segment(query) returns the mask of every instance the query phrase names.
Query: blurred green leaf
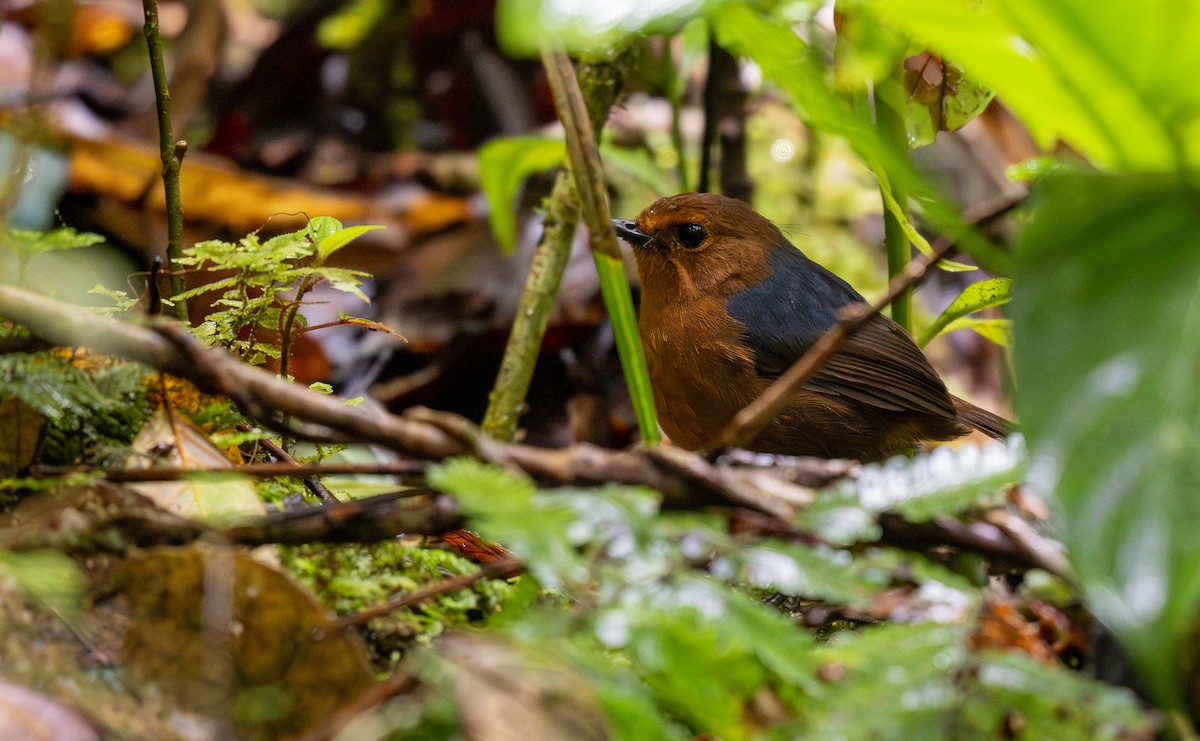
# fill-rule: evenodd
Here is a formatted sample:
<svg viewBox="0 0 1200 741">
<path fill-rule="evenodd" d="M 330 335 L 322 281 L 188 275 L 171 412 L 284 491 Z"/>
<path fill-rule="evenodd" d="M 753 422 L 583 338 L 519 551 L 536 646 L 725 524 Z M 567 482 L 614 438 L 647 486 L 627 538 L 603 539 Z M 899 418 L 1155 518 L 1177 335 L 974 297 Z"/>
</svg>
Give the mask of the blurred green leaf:
<svg viewBox="0 0 1200 741">
<path fill-rule="evenodd" d="M 989 2 L 963 2 L 959 0 L 878 0 L 872 5 L 886 22 L 960 63 L 972 78 L 995 90 L 1028 126 L 1041 146 L 1051 149 L 1057 139 L 1065 140 L 1099 165 L 1164 171 L 1174 169 L 1187 162 L 1195 165 L 1200 148 L 1194 135 L 1200 110 L 1200 89 L 1192 72 L 1200 62 L 1200 48 L 1193 42 L 1200 34 L 1200 6 L 1166 0 L 1135 4 L 1116 0 L 1062 0 L 1050 3 L 1039 0 L 993 0 Z"/>
<path fill-rule="evenodd" d="M 532 481 L 494 466 L 490 466 L 471 459 L 457 458 L 445 462 L 431 469 L 427 477 L 433 486 L 456 496 L 471 526 L 487 538 L 501 543 L 522 559 L 527 573 L 532 574 L 545 588 L 559 590 L 587 579 L 587 568 L 583 558 L 575 549 L 567 533 L 567 527 L 573 519 L 571 511 L 561 500 L 535 498 L 536 489 Z"/>
<path fill-rule="evenodd" d="M 343 51 L 355 48 L 371 30 L 384 19 L 392 6 L 387 0 L 353 0 L 343 4 L 337 11 L 322 19 L 317 28 L 316 37 L 320 44 L 327 49 Z"/>
<path fill-rule="evenodd" d="M 1020 725 L 1020 738 L 1066 741 L 1118 740 L 1154 737 L 1154 722 L 1141 712 L 1137 698 L 1127 689 L 1103 684 L 1080 674 L 1058 667 L 1048 667 L 1021 653 L 988 651 L 976 658 L 974 671 L 967 674 L 966 701 L 959 714 L 958 738 L 1001 738 L 1015 722 Z"/>
<path fill-rule="evenodd" d="M 978 282 L 966 287 L 920 336 L 917 342 L 922 347 L 945 330 L 947 326 L 957 319 L 984 309 L 1007 304 L 1011 299 L 1012 280 L 1008 278 L 993 278 Z"/>
<path fill-rule="evenodd" d="M 497 6 L 497 34 L 506 51 L 515 56 L 535 56 L 543 45 L 563 46 L 570 51 L 600 51 L 613 46 L 626 36 L 638 33 L 673 33 L 689 20 L 729 0 L 610 0 L 606 3 L 588 0 L 501 0 Z"/>
<path fill-rule="evenodd" d="M 1193 526 L 1200 518 L 1200 390 L 1196 374 L 1200 358 L 1200 187 L 1176 176 L 1115 176 L 1077 172 L 1048 174 L 1035 191 L 1037 208 L 1018 242 L 1019 277 L 1011 311 L 1015 328 L 1019 411 L 1032 454 L 1030 478 L 1039 491 L 1053 495 L 1064 513 L 1059 522 L 1077 578 L 1093 611 L 1121 637 L 1156 698 L 1167 706 L 1180 703 L 1179 644 L 1200 606 L 1200 542 Z"/>
<path fill-rule="evenodd" d="M 22 260 L 27 260 L 38 254 L 82 248 L 105 242 L 104 237 L 93 233 L 80 232 L 70 227 L 60 227 L 48 231 L 10 230 L 6 238 L 0 241 L 0 246 L 10 249 Z"/>
<path fill-rule="evenodd" d="M 989 442 L 983 445 L 965 444 L 955 447 L 944 445 L 910 458 L 898 456 L 883 463 L 864 465 L 855 480 L 843 482 L 833 490 L 822 493 L 815 503 L 797 513 L 797 526 L 819 534 L 830 543 L 841 544 L 877 537 L 878 533 L 875 516 L 882 512 L 895 512 L 912 521 L 925 521 L 941 515 L 954 515 L 986 498 L 997 496 L 1008 485 L 1020 481 L 1026 470 L 1026 459 L 1023 438 L 1014 436 L 1003 443 Z"/>
<path fill-rule="evenodd" d="M 67 615 L 76 613 L 82 608 L 86 578 L 75 562 L 68 555 L 52 550 L 38 550 L 16 553 L 0 550 L 0 575 L 6 575 L 14 580 L 21 589 L 50 608 Z"/>
<path fill-rule="evenodd" d="M 828 645 L 817 648 L 813 659 L 828 680 L 817 685 L 804 713 L 785 737 L 795 739 L 871 739 L 875 741 L 1008 738 L 1071 740 L 1148 738 L 1153 725 L 1141 714 L 1135 697 L 1128 690 L 1112 687 L 1057 667 L 1047 667 L 1017 652 L 976 655 L 966 652 L 968 625 L 923 623 L 915 625 L 887 625 L 859 631 L 838 633 Z"/>
<path fill-rule="evenodd" d="M 513 252 L 516 240 L 516 223 L 517 195 L 524 182 L 532 175 L 558 167 L 564 162 L 566 144 L 560 139 L 536 136 L 494 138 L 479 149 L 478 156 L 482 191 L 489 205 L 489 222 L 494 236 L 506 252 Z"/>
</svg>

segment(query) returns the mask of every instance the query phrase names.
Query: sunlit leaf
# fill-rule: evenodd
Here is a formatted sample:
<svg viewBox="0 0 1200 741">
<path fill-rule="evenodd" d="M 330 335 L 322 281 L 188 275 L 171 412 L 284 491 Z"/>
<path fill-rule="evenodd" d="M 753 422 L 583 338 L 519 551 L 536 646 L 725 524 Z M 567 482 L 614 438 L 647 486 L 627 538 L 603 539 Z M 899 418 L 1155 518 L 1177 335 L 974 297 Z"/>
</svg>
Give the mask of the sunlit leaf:
<svg viewBox="0 0 1200 741">
<path fill-rule="evenodd" d="M 971 329 L 986 339 L 1002 347 L 1008 348 L 1012 346 L 1012 323 L 1010 319 L 1004 318 L 986 318 L 962 317 L 951 322 L 942 330 L 943 334 L 963 329 Z"/>
<path fill-rule="evenodd" d="M 1180 166 L 1181 145 L 1189 148 L 1189 161 L 1194 162 L 1199 147 L 1184 144 L 1200 110 L 1200 89 L 1183 70 L 1200 63 L 1200 53 L 1192 41 L 1200 31 L 1200 10 L 1192 4 L 1159 0 L 1135 6 L 1115 0 L 1066 0 L 1050 3 L 1039 0 L 991 0 L 983 3 L 957 0 L 880 0 L 872 5 L 889 23 L 962 65 L 971 77 L 995 90 L 1046 149 L 1062 138 L 1101 166 L 1123 165 L 1140 169 L 1169 170 Z"/>
<path fill-rule="evenodd" d="M 1059 521 L 1075 573 L 1093 611 L 1121 637 L 1153 694 L 1163 704 L 1179 703 L 1179 644 L 1200 606 L 1200 542 L 1193 526 L 1200 516 L 1200 389 L 1195 378 L 1200 359 L 1200 188 L 1175 176 L 1109 176 L 1079 172 L 1049 174 L 1038 187 L 1037 208 L 1018 242 L 1019 275 L 1011 313 L 1014 321 L 1019 410 L 1032 453 L 1031 483 L 1057 501 L 1063 514 Z"/>
<path fill-rule="evenodd" d="M 204 432 L 180 413 L 169 414 L 164 406 L 159 408 L 131 444 L 130 467 L 139 468 L 147 467 L 158 458 L 163 458 L 169 465 L 191 469 L 228 469 L 229 475 L 220 478 L 204 477 L 182 480 L 136 483 L 128 485 L 162 508 L 181 516 L 213 523 L 224 523 L 265 513 L 265 508 L 251 481 L 237 476 L 230 460 L 210 442 Z"/>
<path fill-rule="evenodd" d="M 320 239 L 317 245 L 318 258 L 322 261 L 366 232 L 384 228 L 382 225 L 359 225 L 340 229 Z"/>
<path fill-rule="evenodd" d="M 954 321 L 969 314 L 989 308 L 1006 304 L 1011 300 L 1012 279 L 1007 278 L 993 278 L 975 283 L 965 288 L 919 337 L 918 345 L 923 347 L 936 336 L 940 334 Z"/>
<path fill-rule="evenodd" d="M 636 33 L 670 33 L 682 26 L 686 21 L 728 0 L 611 0 L 605 3 L 586 0 L 502 0 L 497 7 L 497 29 L 500 40 L 509 53 L 518 56 L 533 56 L 547 43 L 563 46 L 572 51 L 595 51 L 610 47 L 626 36 Z"/>
</svg>

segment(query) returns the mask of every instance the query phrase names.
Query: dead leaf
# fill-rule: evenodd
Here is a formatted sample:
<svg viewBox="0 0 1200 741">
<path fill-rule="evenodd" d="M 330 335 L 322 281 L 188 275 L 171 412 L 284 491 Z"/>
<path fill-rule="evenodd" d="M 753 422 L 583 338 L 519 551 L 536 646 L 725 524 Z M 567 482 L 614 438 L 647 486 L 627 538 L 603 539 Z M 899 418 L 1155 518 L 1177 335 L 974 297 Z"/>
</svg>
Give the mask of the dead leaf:
<svg viewBox="0 0 1200 741">
<path fill-rule="evenodd" d="M 35 408 L 16 397 L 0 398 L 0 478 L 14 476 L 32 464 L 36 455 L 45 419 Z"/>
<path fill-rule="evenodd" d="M 246 517 L 265 514 L 265 507 L 252 482 L 246 479 L 228 477 L 217 480 L 194 479 L 131 484 L 131 488 L 173 514 L 210 523 L 225 523 Z M 235 472 L 233 464 L 208 438 L 205 432 L 178 413 L 169 413 L 165 404 L 148 420 L 131 445 L 130 468 L 150 467 L 153 462 L 160 461 L 175 467 L 202 469 L 229 469 L 231 474 Z"/>
<path fill-rule="evenodd" d="M 595 690 L 587 680 L 564 664 L 551 662 L 545 655 L 535 655 L 506 640 L 480 634 L 450 634 L 438 643 L 437 651 L 453 683 L 463 731 L 473 741 L 598 741 L 612 737 L 606 718 L 595 697 Z"/>
<path fill-rule="evenodd" d="M 124 654 L 135 677 L 162 687 L 186 707 L 218 716 L 232 715 L 239 725 L 256 729 L 267 738 L 303 733 L 320 725 L 337 709 L 366 690 L 374 681 L 365 648 L 356 636 L 337 632 L 330 617 L 312 596 L 283 573 L 235 549 L 204 544 L 178 548 L 153 548 L 129 557 L 116 571 L 113 586 L 130 600 L 131 624 L 125 635 Z"/>
</svg>

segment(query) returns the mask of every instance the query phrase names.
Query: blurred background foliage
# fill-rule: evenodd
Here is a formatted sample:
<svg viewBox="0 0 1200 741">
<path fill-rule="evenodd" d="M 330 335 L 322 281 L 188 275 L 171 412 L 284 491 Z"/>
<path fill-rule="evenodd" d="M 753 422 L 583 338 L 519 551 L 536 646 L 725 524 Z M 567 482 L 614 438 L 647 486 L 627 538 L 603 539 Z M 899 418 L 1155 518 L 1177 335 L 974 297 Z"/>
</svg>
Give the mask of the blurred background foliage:
<svg viewBox="0 0 1200 741">
<path fill-rule="evenodd" d="M 293 333 L 221 337 L 291 358 L 284 372 L 399 411 L 420 403 L 480 419 L 532 258 L 563 143 L 538 51 L 559 46 L 592 63 L 631 49 L 637 57 L 600 137 L 614 216 L 631 217 L 658 195 L 702 187 L 747 198 L 813 257 L 874 298 L 888 280 L 884 232 L 903 233 L 903 258 L 940 236 L 957 241 L 963 256 L 919 289 L 911 326 L 956 392 L 1020 417 L 1024 436 L 1003 447 L 944 449 L 872 467 L 814 497 L 785 531 L 773 532 L 735 512 L 663 512 L 659 493 L 642 489 L 544 490 L 514 474 L 462 459 L 433 469 L 429 483 L 456 496 L 472 527 L 520 556 L 526 573 L 513 583 L 489 580 L 372 625 L 337 648 L 349 657 L 329 695 L 362 712 L 341 738 L 1027 738 L 1194 738 L 1199 708 L 1195 640 L 1200 586 L 1196 520 L 1200 252 L 1196 243 L 1200 8 L 1182 1 L 1061 0 L 618 1 L 544 0 L 196 0 L 161 3 L 177 136 L 188 140 L 182 192 L 186 245 L 288 244 L 292 252 L 254 267 L 278 302 L 262 309 L 269 320 L 289 311 L 286 281 L 312 275 L 311 217 L 349 227 L 317 272 L 354 278 L 353 291 L 313 282 Z M 106 304 L 119 292 L 130 315 L 152 310 L 166 234 L 153 109 L 138 3 L 47 1 L 5 3 L 0 20 L 0 207 L 3 280 L 83 303 Z M 2 679 L 51 694 L 111 734 L 162 738 L 337 731 L 306 689 L 323 664 L 316 653 L 255 684 L 246 669 L 228 705 L 172 703 L 128 719 L 129 699 L 79 664 L 58 618 L 83 605 L 66 625 L 92 638 L 110 621 L 134 621 L 121 662 L 161 667 L 150 630 L 169 623 L 137 575 L 166 573 L 164 596 L 201 582 L 210 551 L 126 564 L 124 614 L 94 596 L 112 591 L 111 563 L 20 549 L 6 535 L 0 549 Z M 35 465 L 110 464 L 163 403 L 198 421 L 200 434 L 236 434 L 240 415 L 168 389 L 144 369 L 40 347 L 9 326 L 0 363 L 0 471 L 13 502 L 46 488 L 84 512 L 112 505 L 111 492 L 30 479 Z M 637 434 L 583 238 L 576 238 L 520 423 L 526 442 L 629 444 Z M 328 608 L 345 614 L 389 594 L 473 572 L 467 561 L 412 538 L 376 547 L 293 549 L 280 560 Z M 330 627 L 305 591 L 240 565 L 234 575 L 270 597 L 231 606 L 255 637 Z M 980 548 L 988 528 L 1025 533 L 1051 551 L 1035 569 Z M 191 297 L 251 282 L 229 262 L 186 274 Z M 393 671 L 387 703 L 349 705 L 365 685 L 368 656 Z M 223 720 L 194 736 L 167 721 L 180 711 Z M 337 496 L 396 484 L 379 478 L 329 483 Z M 276 481 L 256 489 L 283 508 L 301 497 Z M 252 666 L 274 663 L 245 641 L 234 653 Z M 31 640 L 52 646 L 42 670 L 28 665 Z M 22 501 L 0 532 L 40 515 Z M 191 322 L 201 327 L 214 311 L 193 300 Z M 303 617 L 282 621 L 271 600 Z"/>
</svg>

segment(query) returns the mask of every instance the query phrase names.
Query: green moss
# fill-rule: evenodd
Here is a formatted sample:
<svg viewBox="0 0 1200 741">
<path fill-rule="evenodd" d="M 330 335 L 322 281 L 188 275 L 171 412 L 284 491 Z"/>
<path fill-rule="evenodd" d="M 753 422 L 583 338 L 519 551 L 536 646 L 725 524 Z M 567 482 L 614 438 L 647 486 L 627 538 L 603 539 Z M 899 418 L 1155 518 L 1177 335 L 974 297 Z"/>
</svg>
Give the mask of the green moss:
<svg viewBox="0 0 1200 741">
<path fill-rule="evenodd" d="M 281 559 L 285 568 L 312 590 L 325 605 L 338 614 L 347 614 L 384 602 L 396 594 L 409 592 L 450 577 L 475 572 L 479 566 L 457 554 L 444 550 L 406 545 L 397 540 L 367 545 L 309 545 L 280 548 Z M 370 621 L 367 626 L 367 638 L 378 659 L 395 660 L 414 644 L 425 642 L 442 633 L 445 627 L 483 620 L 500 609 L 511 588 L 506 580 L 483 580 L 470 587 L 441 595 Z"/>
</svg>

